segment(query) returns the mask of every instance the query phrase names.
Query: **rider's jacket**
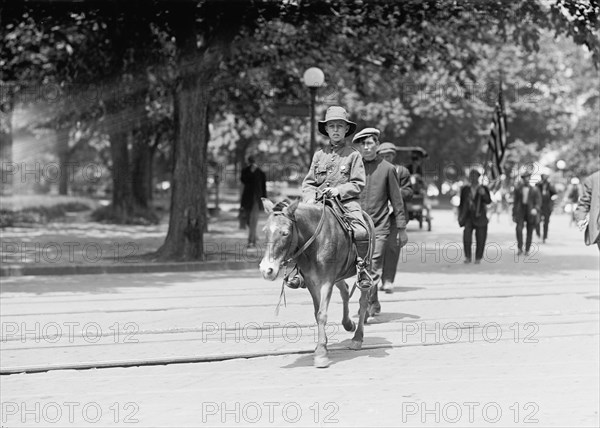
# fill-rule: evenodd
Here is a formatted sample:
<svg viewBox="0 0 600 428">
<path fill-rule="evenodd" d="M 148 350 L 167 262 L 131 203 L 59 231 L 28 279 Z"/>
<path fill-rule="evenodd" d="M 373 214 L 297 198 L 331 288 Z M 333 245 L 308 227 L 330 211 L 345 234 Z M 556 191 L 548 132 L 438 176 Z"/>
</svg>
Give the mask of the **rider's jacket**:
<svg viewBox="0 0 600 428">
<path fill-rule="evenodd" d="M 366 181 L 361 154 L 355 149 L 342 143 L 336 146 L 328 145 L 314 154 L 310 168 L 302 184 L 303 202 L 312 202 L 317 198 L 317 192 L 327 187 L 336 187 L 340 193 L 339 197 L 342 203 L 352 212 L 361 210 L 359 198 Z"/>
</svg>

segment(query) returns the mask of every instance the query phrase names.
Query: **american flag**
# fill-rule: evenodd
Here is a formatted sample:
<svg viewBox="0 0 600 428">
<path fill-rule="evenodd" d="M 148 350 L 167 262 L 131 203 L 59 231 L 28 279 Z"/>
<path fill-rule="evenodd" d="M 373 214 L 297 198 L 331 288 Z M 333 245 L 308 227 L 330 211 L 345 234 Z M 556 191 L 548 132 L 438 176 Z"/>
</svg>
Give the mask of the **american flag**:
<svg viewBox="0 0 600 428">
<path fill-rule="evenodd" d="M 490 126 L 490 132 L 487 143 L 488 147 L 488 162 L 485 163 L 490 165 L 490 172 L 492 180 L 495 180 L 503 173 L 502 166 L 506 150 L 506 137 L 507 133 L 506 126 L 506 117 L 503 99 L 502 82 L 500 82 L 498 95 L 498 99 L 496 103 L 492 122 Z"/>
</svg>

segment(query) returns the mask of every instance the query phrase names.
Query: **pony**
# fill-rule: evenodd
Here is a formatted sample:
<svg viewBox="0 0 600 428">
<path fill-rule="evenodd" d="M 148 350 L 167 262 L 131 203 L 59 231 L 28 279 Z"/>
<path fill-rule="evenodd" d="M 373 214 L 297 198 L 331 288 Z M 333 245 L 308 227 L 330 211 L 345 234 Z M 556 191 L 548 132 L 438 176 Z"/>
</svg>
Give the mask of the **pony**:
<svg viewBox="0 0 600 428">
<path fill-rule="evenodd" d="M 282 266 L 294 261 L 302 273 L 306 287 L 311 295 L 314 307 L 314 313 L 318 329 L 318 340 L 314 355 L 314 366 L 320 368 L 328 367 L 330 363 L 327 353 L 326 325 L 328 317 L 328 309 L 334 285 L 338 288 L 343 302 L 342 325 L 346 331 L 355 332 L 350 344 L 349 349 L 361 350 L 364 335 L 363 328 L 366 321 L 369 289 L 361 289 L 358 326 L 350 319 L 348 304 L 350 296 L 349 287 L 345 280 L 356 273 L 355 258 L 351 236 L 345 231 L 331 211 L 322 204 L 309 204 L 296 201 L 287 206 L 275 205 L 270 200 L 263 198 L 264 210 L 269 216 L 263 230 L 266 235 L 266 247 L 259 268 L 264 279 L 274 281 L 278 276 Z"/>
</svg>

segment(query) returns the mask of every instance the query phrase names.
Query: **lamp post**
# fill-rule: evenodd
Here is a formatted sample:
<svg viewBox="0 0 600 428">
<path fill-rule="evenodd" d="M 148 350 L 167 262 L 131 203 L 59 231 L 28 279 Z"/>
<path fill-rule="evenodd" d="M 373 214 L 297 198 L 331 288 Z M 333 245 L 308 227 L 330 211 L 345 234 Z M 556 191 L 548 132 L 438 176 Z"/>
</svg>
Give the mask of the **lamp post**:
<svg viewBox="0 0 600 428">
<path fill-rule="evenodd" d="M 304 72 L 303 79 L 304 84 L 309 88 L 311 100 L 310 101 L 310 110 L 311 130 L 310 141 L 309 164 L 315 151 L 315 110 L 316 94 L 319 87 L 323 86 L 324 82 L 324 74 L 322 70 L 316 67 L 311 67 Z"/>
<path fill-rule="evenodd" d="M 559 170 L 561 175 L 561 184 L 564 185 L 564 170 L 566 167 L 566 163 L 565 161 L 561 159 L 556 162 L 556 166 Z"/>
</svg>

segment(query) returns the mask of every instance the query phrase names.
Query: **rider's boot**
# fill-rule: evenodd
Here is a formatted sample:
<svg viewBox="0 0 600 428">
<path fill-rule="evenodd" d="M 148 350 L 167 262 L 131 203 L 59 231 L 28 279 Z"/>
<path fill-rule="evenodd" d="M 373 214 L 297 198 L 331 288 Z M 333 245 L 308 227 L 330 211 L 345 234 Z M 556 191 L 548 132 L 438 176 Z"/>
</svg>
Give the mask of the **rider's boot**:
<svg viewBox="0 0 600 428">
<path fill-rule="evenodd" d="M 366 269 L 366 265 L 364 261 L 359 257 L 356 264 L 357 276 L 357 286 L 361 289 L 369 289 L 373 284 L 372 278 Z"/>
<path fill-rule="evenodd" d="M 305 282 L 303 276 L 298 273 L 285 281 L 287 287 L 294 289 L 301 288 L 306 288 Z"/>
</svg>

